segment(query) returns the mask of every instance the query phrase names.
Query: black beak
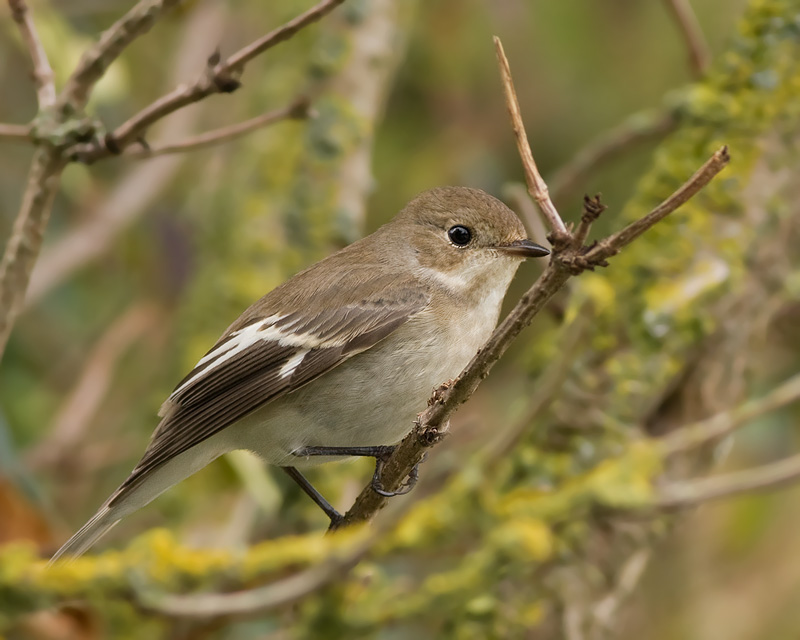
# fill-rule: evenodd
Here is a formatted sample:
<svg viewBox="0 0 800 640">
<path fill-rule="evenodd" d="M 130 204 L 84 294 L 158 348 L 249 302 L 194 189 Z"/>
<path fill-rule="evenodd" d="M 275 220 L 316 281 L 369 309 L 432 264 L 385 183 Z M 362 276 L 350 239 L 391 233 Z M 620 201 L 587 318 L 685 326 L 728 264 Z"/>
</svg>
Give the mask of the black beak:
<svg viewBox="0 0 800 640">
<path fill-rule="evenodd" d="M 549 250 L 527 239 L 515 241 L 507 245 L 497 247 L 498 250 L 504 253 L 525 258 L 530 258 L 543 257 L 550 254 Z"/>
</svg>

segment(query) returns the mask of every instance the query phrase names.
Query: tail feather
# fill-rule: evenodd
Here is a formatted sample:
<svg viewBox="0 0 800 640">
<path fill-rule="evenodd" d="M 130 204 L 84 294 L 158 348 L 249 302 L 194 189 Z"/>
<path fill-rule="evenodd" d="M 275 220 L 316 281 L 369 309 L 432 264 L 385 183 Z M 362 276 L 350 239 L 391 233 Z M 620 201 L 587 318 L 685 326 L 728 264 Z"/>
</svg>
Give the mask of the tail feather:
<svg viewBox="0 0 800 640">
<path fill-rule="evenodd" d="M 114 510 L 105 504 L 93 517 L 62 546 L 56 552 L 49 561 L 48 566 L 65 556 L 76 558 L 83 554 L 89 549 L 114 526 L 120 521 L 121 517 Z"/>
</svg>

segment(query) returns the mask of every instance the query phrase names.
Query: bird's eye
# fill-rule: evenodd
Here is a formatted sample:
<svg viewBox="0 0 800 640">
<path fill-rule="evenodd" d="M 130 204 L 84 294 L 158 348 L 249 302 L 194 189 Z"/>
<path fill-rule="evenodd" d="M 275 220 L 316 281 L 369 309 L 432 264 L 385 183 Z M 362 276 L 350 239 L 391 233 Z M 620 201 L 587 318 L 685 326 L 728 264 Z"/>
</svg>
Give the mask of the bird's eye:
<svg viewBox="0 0 800 640">
<path fill-rule="evenodd" d="M 448 230 L 447 235 L 452 243 L 458 246 L 466 246 L 472 240 L 472 235 L 469 229 L 461 225 L 455 225 Z"/>
</svg>

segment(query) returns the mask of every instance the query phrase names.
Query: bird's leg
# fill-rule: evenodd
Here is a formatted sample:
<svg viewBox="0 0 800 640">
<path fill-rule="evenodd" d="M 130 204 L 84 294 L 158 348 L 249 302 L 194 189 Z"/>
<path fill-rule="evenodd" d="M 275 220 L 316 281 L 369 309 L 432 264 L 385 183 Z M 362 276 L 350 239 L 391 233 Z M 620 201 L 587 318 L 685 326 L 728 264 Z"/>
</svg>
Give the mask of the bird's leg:
<svg viewBox="0 0 800 640">
<path fill-rule="evenodd" d="M 346 456 L 373 457 L 377 461 L 371 484 L 372 489 L 381 496 L 390 497 L 408 494 L 416 484 L 418 479 L 418 463 L 412 470 L 402 488 L 395 492 L 385 490 L 382 485 L 381 478 L 381 472 L 386 462 L 397 447 L 391 445 L 386 446 L 338 447 L 322 447 L 318 446 L 306 447 L 296 450 L 293 455 L 301 457 L 318 456 Z M 312 494 L 312 499 L 316 499 Z"/>
<path fill-rule="evenodd" d="M 330 519 L 333 524 L 338 524 L 344 518 L 313 486 L 295 467 L 285 466 L 280 468 L 282 468 L 300 487 L 325 513 Z"/>
</svg>

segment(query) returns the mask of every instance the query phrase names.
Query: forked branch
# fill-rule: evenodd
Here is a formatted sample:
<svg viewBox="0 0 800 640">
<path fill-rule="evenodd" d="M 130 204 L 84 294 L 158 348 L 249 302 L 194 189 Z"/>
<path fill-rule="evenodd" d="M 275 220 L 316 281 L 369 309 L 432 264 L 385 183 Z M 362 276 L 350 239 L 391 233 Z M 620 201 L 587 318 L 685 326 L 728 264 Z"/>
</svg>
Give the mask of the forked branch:
<svg viewBox="0 0 800 640">
<path fill-rule="evenodd" d="M 90 144 L 75 145 L 67 151 L 71 159 L 83 162 L 90 163 L 107 156 L 119 154 L 135 141 L 142 139 L 153 124 L 179 109 L 216 93 L 231 93 L 241 86 L 240 79 L 246 64 L 259 55 L 293 36 L 303 28 L 319 20 L 341 4 L 345 0 L 324 0 L 307 11 L 223 60 L 218 51 L 210 57 L 205 72 L 191 84 L 181 85 L 153 102 L 100 140 Z"/>
<path fill-rule="evenodd" d="M 583 211 L 586 217 L 575 234 L 570 232 L 550 200 L 546 186 L 537 169 L 525 135 L 508 62 L 499 39 L 494 39 L 509 112 L 531 194 L 540 206 L 550 227 L 554 247 L 550 264 L 498 327 L 484 346 L 456 379 L 443 385 L 435 391 L 426 410 L 419 416 L 414 429 L 399 445 L 383 469 L 382 484 L 389 491 L 397 491 L 416 465 L 422 460 L 427 450 L 439 442 L 447 432 L 449 421 L 459 406 L 468 400 L 512 342 L 540 311 L 551 297 L 573 276 L 585 270 L 607 265 L 607 260 L 678 208 L 701 189 L 726 166 L 730 159 L 726 146 L 719 150 L 673 194 L 644 217 L 589 247 L 583 245 L 591 223 L 589 218 L 598 216 L 603 208 L 598 199 L 589 199 Z M 360 494 L 342 522 L 332 529 L 371 519 L 386 502 L 386 498 L 379 495 L 368 485 Z"/>
</svg>

